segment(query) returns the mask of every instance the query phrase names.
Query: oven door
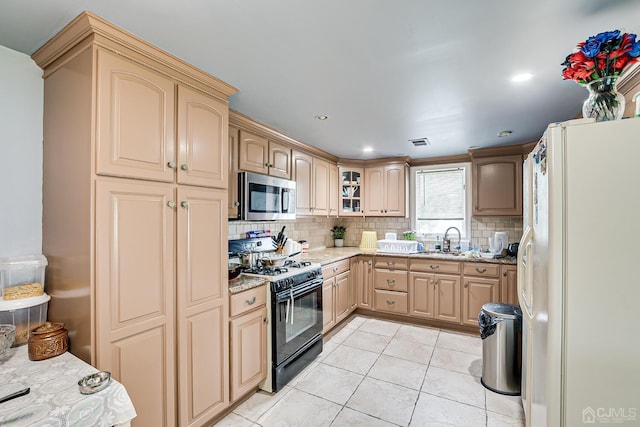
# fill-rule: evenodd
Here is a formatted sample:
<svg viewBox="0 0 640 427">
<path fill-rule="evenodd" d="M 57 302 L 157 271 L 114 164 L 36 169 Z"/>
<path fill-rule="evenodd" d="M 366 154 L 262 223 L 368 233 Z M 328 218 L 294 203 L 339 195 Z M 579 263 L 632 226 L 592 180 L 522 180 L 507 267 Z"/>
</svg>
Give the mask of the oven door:
<svg viewBox="0 0 640 427">
<path fill-rule="evenodd" d="M 277 366 L 293 355 L 315 337 L 322 332 L 322 278 L 317 278 L 295 288 L 276 294 L 272 301 L 273 351 L 273 361 Z"/>
</svg>

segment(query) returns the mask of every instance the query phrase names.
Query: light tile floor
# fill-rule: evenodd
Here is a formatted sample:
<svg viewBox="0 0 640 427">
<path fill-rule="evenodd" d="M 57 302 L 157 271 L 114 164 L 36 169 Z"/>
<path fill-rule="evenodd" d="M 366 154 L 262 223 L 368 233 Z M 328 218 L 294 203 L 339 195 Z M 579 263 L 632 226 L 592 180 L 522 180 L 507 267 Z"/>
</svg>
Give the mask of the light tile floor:
<svg viewBox="0 0 640 427">
<path fill-rule="evenodd" d="M 482 345 L 479 337 L 435 329 L 376 319 L 355 315 L 324 339 L 322 354 L 280 392 L 273 394 L 259 391 L 215 425 L 219 427 L 282 427 L 364 426 L 368 427 L 401 426 L 524 427 L 521 398 L 505 396 L 486 390 L 480 383 Z"/>
</svg>

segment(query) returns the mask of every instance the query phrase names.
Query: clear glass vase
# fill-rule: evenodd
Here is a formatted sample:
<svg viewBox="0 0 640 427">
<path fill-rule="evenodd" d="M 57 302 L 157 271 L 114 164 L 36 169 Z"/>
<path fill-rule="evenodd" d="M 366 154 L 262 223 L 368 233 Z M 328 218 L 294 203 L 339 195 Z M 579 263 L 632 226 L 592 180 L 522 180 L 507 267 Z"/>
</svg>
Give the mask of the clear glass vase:
<svg viewBox="0 0 640 427">
<path fill-rule="evenodd" d="M 582 106 L 583 118 L 594 118 L 598 121 L 604 121 L 621 119 L 624 113 L 625 107 L 625 100 L 623 95 L 617 91 L 616 84 L 617 80 L 617 76 L 608 76 L 585 84 L 589 92 L 589 96 Z"/>
</svg>

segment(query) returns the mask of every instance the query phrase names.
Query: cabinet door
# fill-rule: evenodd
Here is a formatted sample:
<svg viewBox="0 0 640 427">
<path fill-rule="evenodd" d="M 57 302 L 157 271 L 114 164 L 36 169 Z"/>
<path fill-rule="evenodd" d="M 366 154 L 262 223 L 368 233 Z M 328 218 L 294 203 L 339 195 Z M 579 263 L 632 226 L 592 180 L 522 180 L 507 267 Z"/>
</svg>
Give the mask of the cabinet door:
<svg viewBox="0 0 640 427">
<path fill-rule="evenodd" d="M 175 307 L 174 211 L 167 203 L 175 201 L 173 185 L 141 181 L 103 178 L 96 181 L 96 249 L 95 294 L 96 328 L 96 368 L 108 371 L 125 386 L 138 414 L 134 424 L 142 426 L 174 426 L 176 421 L 175 382 Z"/>
<path fill-rule="evenodd" d="M 314 158 L 312 167 L 313 173 L 312 177 L 313 197 L 312 214 L 318 216 L 329 216 L 329 187 L 330 179 L 329 164 L 327 161 L 316 158 Z"/>
<path fill-rule="evenodd" d="M 334 216 L 338 216 L 339 196 L 339 170 L 336 164 L 329 164 L 329 215 Z"/>
<path fill-rule="evenodd" d="M 291 162 L 292 150 L 287 146 L 273 141 L 269 141 L 269 175 L 287 179 L 291 179 L 292 174 L 291 170 L 292 166 Z"/>
<path fill-rule="evenodd" d="M 472 191 L 473 205 L 473 216 L 487 216 L 499 215 L 522 216 L 522 155 L 513 156 L 505 156 L 473 159 L 472 163 L 473 183 Z"/>
<path fill-rule="evenodd" d="M 409 273 L 409 314 L 412 316 L 427 318 L 434 318 L 434 299 L 435 295 L 433 275 L 420 273 Z"/>
<path fill-rule="evenodd" d="M 231 126 L 230 125 L 228 133 L 228 170 L 229 174 L 228 185 L 228 219 L 238 219 L 240 216 L 239 208 L 238 177 L 239 136 L 239 129 Z"/>
<path fill-rule="evenodd" d="M 226 103 L 183 86 L 178 86 L 178 160 L 177 183 L 227 189 L 228 185 L 228 161 L 227 157 L 228 143 L 228 107 Z"/>
<path fill-rule="evenodd" d="M 384 211 L 384 168 L 380 167 L 381 168 L 365 168 L 364 185 L 365 192 L 364 205 L 364 209 L 365 215 L 370 215 L 381 216 Z"/>
<path fill-rule="evenodd" d="M 175 171 L 168 164 L 175 165 L 175 86 L 173 81 L 152 71 L 102 50 L 97 51 L 97 101 L 96 168 L 97 174 L 139 178 L 173 183 Z"/>
<path fill-rule="evenodd" d="M 266 306 L 231 320 L 230 324 L 231 368 L 231 401 L 234 401 L 257 386 L 267 375 L 267 356 L 266 351 L 267 317 Z"/>
<path fill-rule="evenodd" d="M 501 290 L 501 302 L 517 305 L 519 305 L 517 294 L 517 267 L 514 265 L 502 265 L 501 268 L 500 286 Z"/>
<path fill-rule="evenodd" d="M 310 215 L 313 213 L 312 209 L 313 205 L 312 180 L 313 169 L 312 168 L 313 158 L 309 155 L 299 152 L 293 152 L 294 170 L 296 185 L 296 215 Z"/>
<path fill-rule="evenodd" d="M 384 168 L 384 178 L 385 186 L 383 192 L 385 201 L 384 202 L 384 214 L 387 216 L 405 216 L 405 167 L 402 165 L 392 165 Z"/>
<path fill-rule="evenodd" d="M 463 289 L 463 306 L 462 310 L 463 314 L 462 321 L 463 325 L 478 326 L 478 315 L 483 305 L 492 302 L 499 302 L 500 298 L 500 286 L 499 279 L 478 278 L 472 277 L 465 277 Z"/>
<path fill-rule="evenodd" d="M 336 278 L 332 277 L 323 281 L 323 286 L 322 290 L 323 322 L 323 333 L 328 332 L 336 323 L 334 295 L 335 297 L 335 279 Z"/>
<path fill-rule="evenodd" d="M 226 192 L 221 190 L 179 187 L 176 207 L 178 220 L 177 235 L 177 299 L 179 407 L 180 425 L 202 425 L 229 405 L 228 322 L 227 250 L 226 246 L 227 238 Z"/>
<path fill-rule="evenodd" d="M 435 314 L 435 319 L 459 323 L 461 319 L 460 286 L 460 276 L 438 275 L 434 275 L 435 295 Z"/>
<path fill-rule="evenodd" d="M 335 283 L 336 289 L 335 298 L 336 322 L 339 322 L 348 316 L 351 307 L 350 300 L 351 287 L 350 272 L 348 271 L 340 274 L 335 277 Z"/>
<path fill-rule="evenodd" d="M 357 285 L 357 306 L 368 309 L 373 309 L 373 262 L 372 257 L 368 256 L 369 257 L 360 257 L 359 261 Z"/>
<path fill-rule="evenodd" d="M 239 145 L 240 149 L 239 158 L 239 170 L 248 171 L 257 173 L 268 174 L 269 155 L 268 148 L 268 141 L 267 139 L 251 133 L 241 130 L 240 133 Z"/>
<path fill-rule="evenodd" d="M 363 211 L 362 202 L 364 198 L 364 168 L 346 167 L 339 168 L 338 186 L 339 200 L 339 216 L 363 216 Z"/>
</svg>

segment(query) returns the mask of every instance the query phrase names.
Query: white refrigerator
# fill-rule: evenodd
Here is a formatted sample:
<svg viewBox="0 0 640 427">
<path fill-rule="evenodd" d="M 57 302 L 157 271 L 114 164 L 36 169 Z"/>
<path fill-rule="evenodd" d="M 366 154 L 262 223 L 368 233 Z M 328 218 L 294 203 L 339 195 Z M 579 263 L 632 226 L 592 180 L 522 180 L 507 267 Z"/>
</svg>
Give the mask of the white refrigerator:
<svg viewBox="0 0 640 427">
<path fill-rule="evenodd" d="M 593 423 L 601 423 L 640 426 L 640 118 L 595 123 L 592 119 L 581 119 L 551 125 L 524 164 L 524 226 L 518 254 L 518 295 L 523 314 L 523 347 L 522 398 L 527 426 L 574 426 Z"/>
</svg>

